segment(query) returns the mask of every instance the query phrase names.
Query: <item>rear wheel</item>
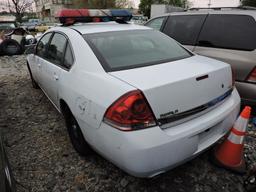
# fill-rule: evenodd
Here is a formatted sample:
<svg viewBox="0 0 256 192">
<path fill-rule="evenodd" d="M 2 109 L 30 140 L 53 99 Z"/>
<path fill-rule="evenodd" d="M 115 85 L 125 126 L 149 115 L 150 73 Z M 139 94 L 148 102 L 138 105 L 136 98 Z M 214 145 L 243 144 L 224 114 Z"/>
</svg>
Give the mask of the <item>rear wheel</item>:
<svg viewBox="0 0 256 192">
<path fill-rule="evenodd" d="M 64 112 L 64 116 L 66 123 L 67 128 L 70 138 L 72 144 L 74 148 L 81 156 L 85 156 L 91 153 L 92 151 L 90 147 L 86 141 L 85 140 L 82 132 L 78 123 L 73 115 L 67 107 Z"/>
<path fill-rule="evenodd" d="M 27 64 L 28 70 L 30 75 L 32 86 L 33 88 L 38 89 L 39 89 L 39 87 L 35 80 L 34 79 L 32 75 L 32 73 L 28 63 Z"/>
</svg>

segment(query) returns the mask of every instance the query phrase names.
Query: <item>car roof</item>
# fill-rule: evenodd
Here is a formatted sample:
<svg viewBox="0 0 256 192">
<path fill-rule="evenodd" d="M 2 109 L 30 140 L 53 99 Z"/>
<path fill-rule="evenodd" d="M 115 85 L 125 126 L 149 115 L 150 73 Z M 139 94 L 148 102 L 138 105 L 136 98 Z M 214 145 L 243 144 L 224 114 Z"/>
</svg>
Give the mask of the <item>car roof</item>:
<svg viewBox="0 0 256 192">
<path fill-rule="evenodd" d="M 250 15 L 254 17 L 256 20 L 256 10 L 243 10 L 239 9 L 223 10 L 217 10 L 207 9 L 204 9 L 200 10 L 190 10 L 183 12 L 177 12 L 169 13 L 159 16 L 156 17 L 160 17 L 174 15 L 193 15 L 210 14 L 210 15 L 217 14 L 227 14 L 244 15 Z"/>
<path fill-rule="evenodd" d="M 152 30 L 151 28 L 144 26 L 137 25 L 133 24 L 119 24 L 115 22 L 102 22 L 98 23 L 80 23 L 67 27 L 73 29 L 83 34 L 99 33 L 104 32 L 119 31 L 132 30 Z"/>
</svg>

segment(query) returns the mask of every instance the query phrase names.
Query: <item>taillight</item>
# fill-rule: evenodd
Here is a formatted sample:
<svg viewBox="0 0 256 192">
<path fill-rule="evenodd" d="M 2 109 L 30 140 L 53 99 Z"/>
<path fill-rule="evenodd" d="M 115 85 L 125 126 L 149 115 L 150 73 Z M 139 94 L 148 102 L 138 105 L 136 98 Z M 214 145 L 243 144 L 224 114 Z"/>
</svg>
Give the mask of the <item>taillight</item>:
<svg viewBox="0 0 256 192">
<path fill-rule="evenodd" d="M 106 112 L 104 117 L 104 121 L 114 127 L 121 130 L 125 131 L 129 131 L 147 128 L 150 127 L 155 126 L 156 124 L 155 118 L 151 109 L 146 99 L 141 91 L 137 90 L 126 93 L 122 96 L 109 107 Z"/>
<path fill-rule="evenodd" d="M 249 75 L 246 80 L 248 82 L 256 83 L 256 66 Z"/>
</svg>

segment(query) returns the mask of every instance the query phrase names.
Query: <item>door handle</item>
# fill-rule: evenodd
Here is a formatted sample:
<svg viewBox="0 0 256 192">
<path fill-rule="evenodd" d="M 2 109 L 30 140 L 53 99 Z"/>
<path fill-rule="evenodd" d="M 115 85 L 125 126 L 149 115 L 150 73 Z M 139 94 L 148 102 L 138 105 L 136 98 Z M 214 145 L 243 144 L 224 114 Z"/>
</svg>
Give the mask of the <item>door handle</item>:
<svg viewBox="0 0 256 192">
<path fill-rule="evenodd" d="M 59 79 L 58 75 L 54 74 L 53 76 L 56 81 Z"/>
</svg>

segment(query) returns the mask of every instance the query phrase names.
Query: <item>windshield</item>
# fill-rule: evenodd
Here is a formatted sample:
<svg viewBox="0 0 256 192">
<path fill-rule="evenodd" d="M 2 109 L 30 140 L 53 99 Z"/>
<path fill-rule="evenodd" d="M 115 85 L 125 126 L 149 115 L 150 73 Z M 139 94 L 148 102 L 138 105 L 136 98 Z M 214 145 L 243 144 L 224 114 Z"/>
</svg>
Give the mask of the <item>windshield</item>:
<svg viewBox="0 0 256 192">
<path fill-rule="evenodd" d="M 10 23 L 4 22 L 6 23 L 0 23 L 0 30 L 13 29 L 15 28 L 15 24 L 14 23 Z"/>
<path fill-rule="evenodd" d="M 192 54 L 179 45 L 176 41 L 160 32 L 152 30 L 134 30 L 132 31 L 104 32 L 104 33 L 91 34 L 83 35 L 85 39 L 91 47 L 97 57 L 106 71 L 113 71 L 129 69 L 140 67 L 148 66 L 168 62 L 185 58 L 190 57 Z"/>
</svg>

